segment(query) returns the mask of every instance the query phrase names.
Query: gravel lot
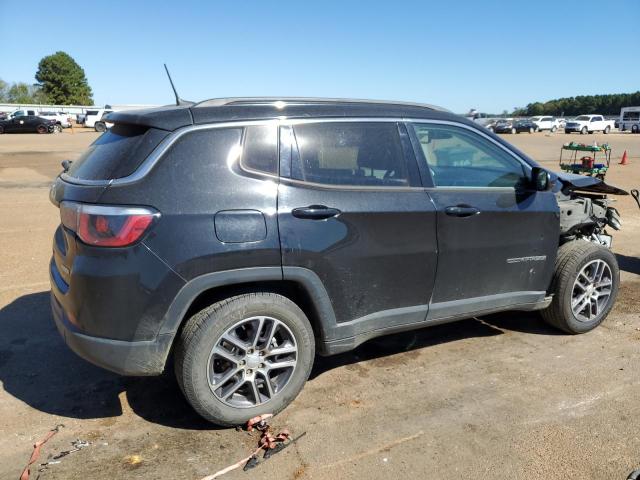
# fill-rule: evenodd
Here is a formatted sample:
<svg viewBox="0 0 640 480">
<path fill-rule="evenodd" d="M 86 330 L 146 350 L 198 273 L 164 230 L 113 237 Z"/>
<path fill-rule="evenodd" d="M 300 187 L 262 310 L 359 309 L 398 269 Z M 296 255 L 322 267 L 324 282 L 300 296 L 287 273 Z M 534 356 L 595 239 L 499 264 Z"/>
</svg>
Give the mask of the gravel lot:
<svg viewBox="0 0 640 480">
<path fill-rule="evenodd" d="M 547 327 L 532 313 L 509 313 L 473 319 L 374 340 L 347 354 L 317 360 L 311 379 L 296 402 L 272 422 L 275 427 L 288 426 L 294 434 L 309 433 L 297 444 L 247 474 L 239 470 L 223 478 L 376 478 L 406 477 L 448 479 L 474 478 L 517 479 L 624 479 L 631 470 L 640 467 L 640 401 L 640 211 L 629 196 L 618 200 L 624 226 L 613 238 L 624 280 L 616 308 L 603 326 L 584 336 L 565 336 Z M 122 378 L 86 363 L 65 347 L 49 316 L 47 271 L 53 231 L 59 222 L 57 209 L 48 202 L 48 184 L 60 170 L 60 160 L 77 156 L 98 134 L 77 128 L 58 135 L 0 135 L 0 230 L 2 241 L 0 271 L 0 478 L 17 479 L 31 452 L 31 444 L 59 422 L 66 426 L 44 447 L 41 459 L 71 447 L 70 442 L 78 438 L 90 441 L 91 446 L 65 457 L 40 475 L 42 479 L 85 479 L 144 478 L 197 479 L 245 456 L 257 437 L 230 429 L 214 429 L 199 419 L 185 402 L 171 374 L 155 378 Z M 640 135 L 553 135 L 540 133 L 504 136 L 550 169 L 556 167 L 561 144 L 568 140 L 611 143 L 616 164 L 608 174 L 608 182 L 627 189 L 640 186 Z M 624 149 L 629 152 L 631 165 L 617 166 Z"/>
</svg>

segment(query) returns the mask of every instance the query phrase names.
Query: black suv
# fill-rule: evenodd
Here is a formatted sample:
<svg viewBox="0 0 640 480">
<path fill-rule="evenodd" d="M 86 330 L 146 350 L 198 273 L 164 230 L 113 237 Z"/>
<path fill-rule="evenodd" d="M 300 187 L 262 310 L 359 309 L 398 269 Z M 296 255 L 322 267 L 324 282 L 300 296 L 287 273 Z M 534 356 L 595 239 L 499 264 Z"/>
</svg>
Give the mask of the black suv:
<svg viewBox="0 0 640 480">
<path fill-rule="evenodd" d="M 70 164 L 51 187 L 51 201 L 60 208 L 61 224 L 55 233 L 50 268 L 53 318 L 72 350 L 93 363 L 125 375 L 161 375 L 171 357 L 179 383 L 190 404 L 205 418 L 220 425 L 238 424 L 257 414 L 280 411 L 296 397 L 308 377 L 316 353 L 327 355 L 347 351 L 376 336 L 503 310 L 541 310 L 546 321 L 572 334 L 591 330 L 606 318 L 616 298 L 620 274 L 604 226 L 619 227 L 617 212 L 607 204 L 606 193 L 626 193 L 591 177 L 561 177 L 542 169 L 524 154 L 475 123 L 433 106 L 357 100 L 247 98 L 210 100 L 199 103 L 109 114 L 113 127 L 97 139 L 79 159 Z"/>
</svg>

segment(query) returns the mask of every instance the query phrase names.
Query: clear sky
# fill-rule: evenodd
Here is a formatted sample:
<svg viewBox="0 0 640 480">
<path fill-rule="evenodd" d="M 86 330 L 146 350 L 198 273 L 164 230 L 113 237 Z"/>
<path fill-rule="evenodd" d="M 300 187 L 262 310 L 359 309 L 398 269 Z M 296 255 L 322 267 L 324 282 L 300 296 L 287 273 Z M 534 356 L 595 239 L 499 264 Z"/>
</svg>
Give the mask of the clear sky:
<svg viewBox="0 0 640 480">
<path fill-rule="evenodd" d="M 640 89 L 640 43 L 630 44 L 640 31 L 640 0 L 436 1 L 271 1 L 157 1 L 55 2 L 0 0 L 0 79 L 33 82 L 39 59 L 60 49 L 70 54 L 85 70 L 97 104 L 163 104 L 172 102 L 172 94 L 161 64 L 167 62 L 182 97 L 191 100 L 230 96 L 313 96 L 391 99 L 434 103 L 462 113 L 472 108 L 496 113 L 539 100 L 588 94 L 633 92 Z"/>
</svg>

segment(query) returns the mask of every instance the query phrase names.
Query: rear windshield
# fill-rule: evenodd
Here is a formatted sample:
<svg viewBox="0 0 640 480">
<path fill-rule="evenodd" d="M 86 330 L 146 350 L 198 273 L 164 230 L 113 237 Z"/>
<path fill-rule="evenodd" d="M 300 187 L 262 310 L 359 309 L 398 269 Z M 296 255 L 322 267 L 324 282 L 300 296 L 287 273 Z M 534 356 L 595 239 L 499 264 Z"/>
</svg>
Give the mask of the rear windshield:
<svg viewBox="0 0 640 480">
<path fill-rule="evenodd" d="M 67 174 L 78 179 L 93 180 L 106 180 L 125 177 L 133 173 L 154 148 L 170 133 L 166 131 L 142 126 L 120 125 L 116 124 L 92 143 L 86 151 L 76 160 L 72 162 Z"/>
</svg>

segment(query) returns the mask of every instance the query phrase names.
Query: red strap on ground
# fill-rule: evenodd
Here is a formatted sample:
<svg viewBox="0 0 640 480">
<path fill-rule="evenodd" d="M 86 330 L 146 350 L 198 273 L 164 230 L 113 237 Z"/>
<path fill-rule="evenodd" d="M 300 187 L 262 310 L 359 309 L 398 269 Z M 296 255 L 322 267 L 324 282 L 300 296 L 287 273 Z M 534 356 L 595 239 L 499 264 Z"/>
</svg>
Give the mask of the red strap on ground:
<svg viewBox="0 0 640 480">
<path fill-rule="evenodd" d="M 21 475 L 19 480 L 29 480 L 30 474 L 30 466 L 39 458 L 40 452 L 41 447 L 52 437 L 56 434 L 63 425 L 60 424 L 46 434 L 40 441 L 36 442 L 33 446 L 33 450 L 30 458 Z"/>
</svg>

